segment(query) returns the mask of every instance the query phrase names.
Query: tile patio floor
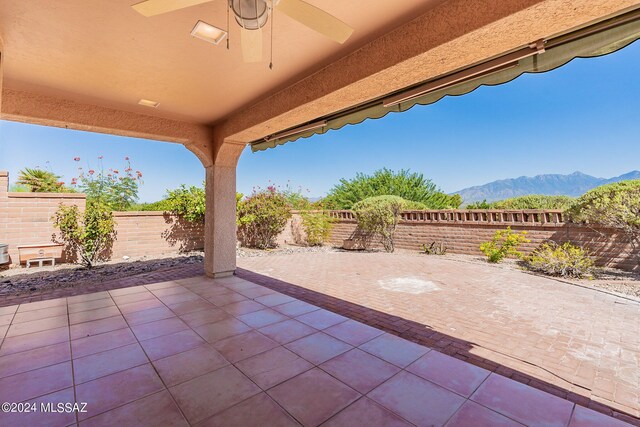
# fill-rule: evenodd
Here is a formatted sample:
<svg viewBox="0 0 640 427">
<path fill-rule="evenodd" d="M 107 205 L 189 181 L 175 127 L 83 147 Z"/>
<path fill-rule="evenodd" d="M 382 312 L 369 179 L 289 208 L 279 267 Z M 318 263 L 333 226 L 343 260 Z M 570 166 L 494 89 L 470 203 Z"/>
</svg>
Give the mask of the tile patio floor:
<svg viewBox="0 0 640 427">
<path fill-rule="evenodd" d="M 214 280 L 196 277 L 0 308 L 2 340 L 0 347 L 0 402 L 87 403 L 87 413 L 0 413 L 0 425 L 15 426 L 59 425 L 184 426 L 188 425 L 219 426 L 397 426 L 420 425 L 475 426 L 622 426 L 627 424 L 534 388 L 237 277 Z"/>
</svg>

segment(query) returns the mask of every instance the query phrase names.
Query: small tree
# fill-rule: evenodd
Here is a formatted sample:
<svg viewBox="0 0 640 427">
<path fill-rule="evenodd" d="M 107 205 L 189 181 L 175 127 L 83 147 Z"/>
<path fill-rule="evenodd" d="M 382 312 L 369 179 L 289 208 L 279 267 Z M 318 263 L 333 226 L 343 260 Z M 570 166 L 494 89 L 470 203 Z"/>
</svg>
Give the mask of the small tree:
<svg viewBox="0 0 640 427">
<path fill-rule="evenodd" d="M 246 199 L 237 201 L 237 222 L 238 228 L 237 232 L 239 240 L 244 246 L 262 249 L 271 248 L 276 246 L 275 239 L 284 229 L 287 221 L 291 216 L 290 206 L 285 195 L 277 191 L 274 186 L 270 186 L 266 190 L 260 191 L 254 193 Z"/>
<path fill-rule="evenodd" d="M 370 197 L 389 195 L 397 196 L 409 201 L 419 202 L 427 209 L 435 209 L 458 208 L 462 201 L 459 195 L 450 196 L 440 191 L 434 183 L 419 173 L 415 173 L 408 170 L 401 170 L 397 172 L 385 168 L 375 172 L 371 175 L 360 173 L 350 180 L 341 179 L 339 183 L 332 188 L 327 196 L 322 202 L 326 209 L 352 209 L 356 203 Z"/>
<path fill-rule="evenodd" d="M 88 201 L 84 213 L 81 213 L 76 205 L 66 206 L 61 204 L 53 218 L 55 227 L 60 230 L 60 240 L 67 245 L 67 250 L 79 256 L 82 264 L 89 268 L 104 257 L 105 250 L 109 248 L 115 236 L 115 224 L 112 213 L 109 207 L 97 201 Z"/>
<path fill-rule="evenodd" d="M 576 200 L 567 213 L 570 219 L 574 222 L 581 223 L 596 224 L 621 230 L 625 233 L 629 242 L 636 251 L 640 246 L 640 180 L 628 180 L 601 186 L 589 191 Z M 640 264 L 640 252 L 637 258 Z"/>
<path fill-rule="evenodd" d="M 523 231 L 519 233 L 512 231 L 510 227 L 505 230 L 500 230 L 496 231 L 491 241 L 480 244 L 480 249 L 487 257 L 489 263 L 500 263 L 505 257 L 512 256 L 519 258 L 522 257 L 522 253 L 518 251 L 518 247 L 523 243 L 528 243 L 531 241 L 526 238 L 527 231 Z"/>
<path fill-rule="evenodd" d="M 400 214 L 408 205 L 407 201 L 398 196 L 384 195 L 365 199 L 357 203 L 352 207 L 357 219 L 358 228 L 365 233 L 379 236 L 386 252 L 394 252 L 394 235 L 400 218 Z"/>
<path fill-rule="evenodd" d="M 302 225 L 306 235 L 307 244 L 311 246 L 321 246 L 329 237 L 335 221 L 335 219 L 322 212 L 304 212 L 301 214 L 302 220 Z"/>
</svg>

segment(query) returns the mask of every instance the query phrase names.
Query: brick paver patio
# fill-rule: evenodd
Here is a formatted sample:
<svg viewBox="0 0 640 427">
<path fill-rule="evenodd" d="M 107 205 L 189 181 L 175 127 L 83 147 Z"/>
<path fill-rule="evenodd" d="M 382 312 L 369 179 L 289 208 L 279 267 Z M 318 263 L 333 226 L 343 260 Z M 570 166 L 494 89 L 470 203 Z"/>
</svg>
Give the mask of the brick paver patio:
<svg viewBox="0 0 640 427">
<path fill-rule="evenodd" d="M 238 259 L 240 276 L 377 327 L 524 383 L 608 414 L 618 412 L 636 417 L 640 416 L 640 303 L 631 300 L 510 269 L 488 265 L 413 254 L 357 253 L 316 253 Z M 627 418 L 636 425 L 639 421 Z"/>
<path fill-rule="evenodd" d="M 33 413 L 0 413 L 0 425 L 29 426 L 107 425 L 142 426 L 218 425 L 223 426 L 399 426 L 410 425 L 485 426 L 621 426 L 625 423 L 489 371 L 237 277 L 216 280 L 196 277 L 0 308 L 3 327 L 0 348 L 0 400 L 4 402 L 87 403 L 85 413 L 43 413 L 40 408 Z"/>
</svg>

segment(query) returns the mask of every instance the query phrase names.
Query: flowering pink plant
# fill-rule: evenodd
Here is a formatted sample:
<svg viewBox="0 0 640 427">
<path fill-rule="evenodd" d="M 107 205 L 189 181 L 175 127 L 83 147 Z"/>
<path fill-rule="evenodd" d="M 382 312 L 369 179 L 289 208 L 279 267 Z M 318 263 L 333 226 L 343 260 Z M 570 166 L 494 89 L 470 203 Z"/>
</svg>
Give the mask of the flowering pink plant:
<svg viewBox="0 0 640 427">
<path fill-rule="evenodd" d="M 86 175 L 82 167 L 78 167 L 78 177 L 72 179 L 71 184 L 86 194 L 88 200 L 95 200 L 105 204 L 114 210 L 123 210 L 128 208 L 138 200 L 138 192 L 139 186 L 142 182 L 142 174 L 137 170 L 135 174 L 128 156 L 125 157 L 126 165 L 123 169 L 124 173 L 121 174 L 119 169 L 108 169 L 106 172 L 102 163 L 103 156 L 98 156 L 99 167 L 95 169 L 89 167 Z M 75 157 L 73 161 L 79 161 L 80 157 Z"/>
</svg>

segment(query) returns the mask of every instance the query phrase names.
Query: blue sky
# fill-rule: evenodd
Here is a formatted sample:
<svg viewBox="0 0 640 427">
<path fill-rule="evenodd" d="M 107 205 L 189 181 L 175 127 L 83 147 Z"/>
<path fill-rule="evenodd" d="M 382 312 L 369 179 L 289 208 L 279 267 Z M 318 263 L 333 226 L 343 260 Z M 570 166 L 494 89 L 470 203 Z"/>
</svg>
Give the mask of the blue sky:
<svg viewBox="0 0 640 427">
<path fill-rule="evenodd" d="M 612 177 L 640 168 L 640 87 L 636 74 L 640 67 L 640 41 L 622 50 L 601 58 L 575 60 L 562 68 L 543 74 L 525 75 L 505 85 L 481 88 L 470 94 L 458 97 L 448 97 L 431 106 L 418 106 L 405 113 L 395 114 L 297 141 L 275 149 L 254 153 L 246 148 L 238 165 L 238 191 L 249 194 L 254 186 L 268 186 L 269 182 L 303 188 L 308 196 L 322 196 L 342 177 L 352 177 L 358 172 L 371 172 L 383 167 L 398 169 L 406 168 L 423 173 L 444 190 L 450 192 L 499 179 L 548 173 L 570 173 L 578 170 L 598 177 Z M 201 184 L 205 173 L 196 157 L 180 145 L 0 121 L 0 170 L 9 170 L 12 181 L 22 167 L 48 167 L 68 181 L 76 175 L 75 155 L 81 157 L 82 166 L 96 167 L 98 156 L 103 155 L 106 166 L 123 169 L 125 156 L 131 157 L 134 169 L 143 171 L 144 181 L 140 193 L 141 202 L 161 199 L 167 188 L 176 188 L 180 183 Z"/>
</svg>

